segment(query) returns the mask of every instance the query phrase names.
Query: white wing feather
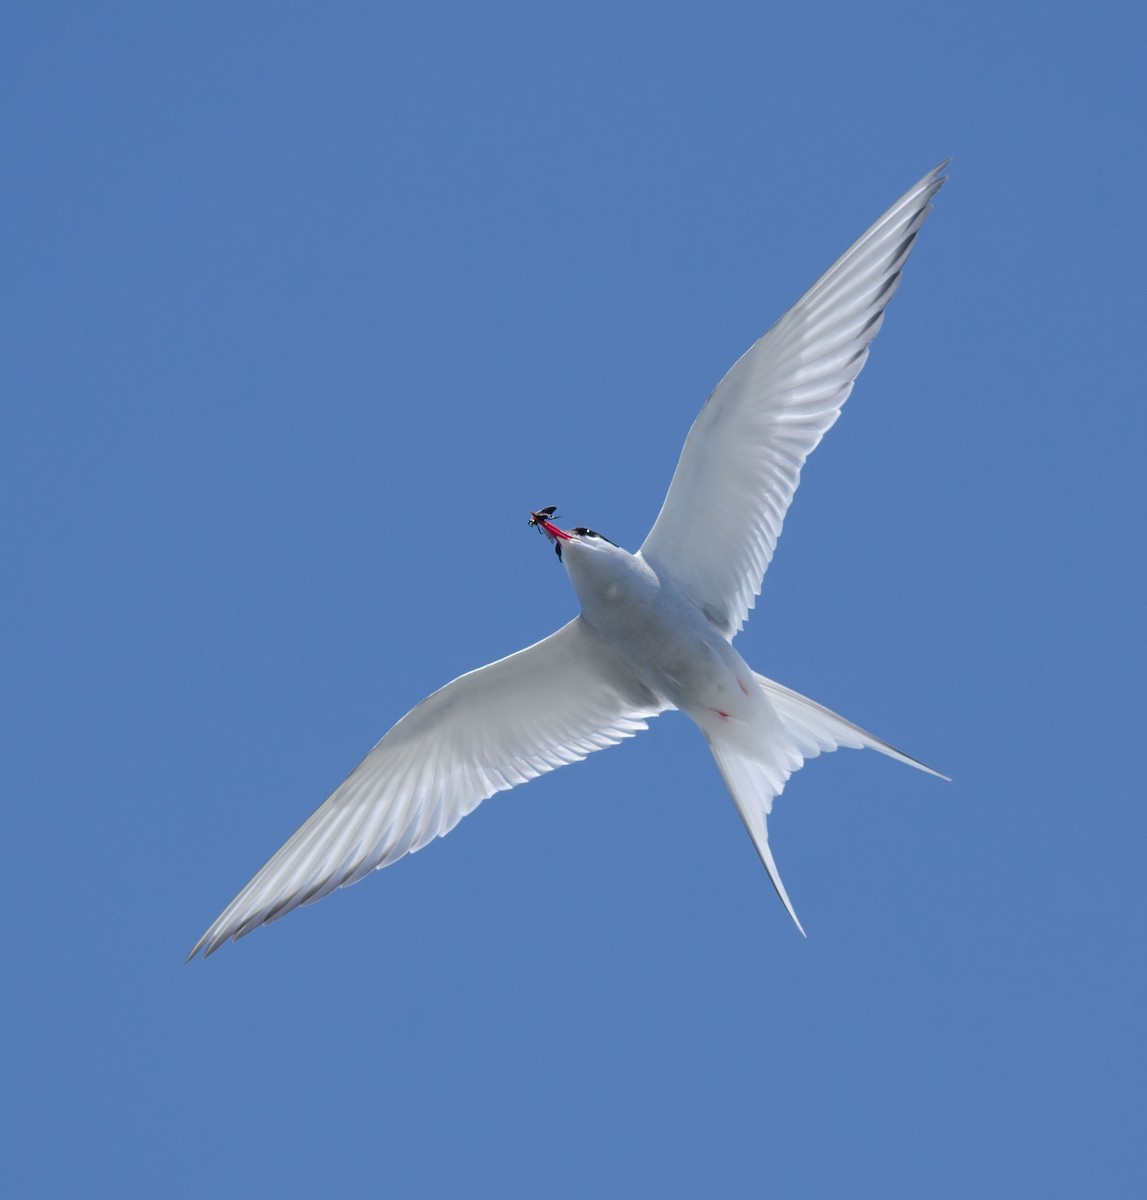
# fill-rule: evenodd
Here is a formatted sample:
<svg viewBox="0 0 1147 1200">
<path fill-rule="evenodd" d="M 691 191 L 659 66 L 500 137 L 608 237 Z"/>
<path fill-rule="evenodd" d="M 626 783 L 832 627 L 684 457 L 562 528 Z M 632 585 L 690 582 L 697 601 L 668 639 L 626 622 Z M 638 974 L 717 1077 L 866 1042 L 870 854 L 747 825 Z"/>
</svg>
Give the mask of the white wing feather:
<svg viewBox="0 0 1147 1200">
<path fill-rule="evenodd" d="M 917 234 L 943 181 L 943 164 L 920 181 L 881 217 L 763 337 L 737 361 L 714 391 L 691 428 L 662 509 L 640 552 L 659 571 L 668 573 L 728 638 L 741 629 L 760 589 L 805 460 L 837 418 L 863 365 Z"/>
<path fill-rule="evenodd" d="M 412 710 L 389 731 L 346 780 L 263 867 L 204 934 L 188 957 L 210 954 L 223 943 L 354 881 L 443 835 L 485 798 L 630 737 L 666 707 L 638 682 L 579 616 L 549 637 L 521 651 L 455 679 Z"/>
</svg>

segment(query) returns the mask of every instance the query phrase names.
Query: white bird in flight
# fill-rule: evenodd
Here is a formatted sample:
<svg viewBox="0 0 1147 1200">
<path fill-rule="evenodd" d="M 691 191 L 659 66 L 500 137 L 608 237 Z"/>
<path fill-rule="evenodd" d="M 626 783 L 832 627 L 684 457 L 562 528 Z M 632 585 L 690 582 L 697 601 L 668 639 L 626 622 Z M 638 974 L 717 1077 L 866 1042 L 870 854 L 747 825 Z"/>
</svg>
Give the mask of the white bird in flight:
<svg viewBox="0 0 1147 1200">
<path fill-rule="evenodd" d="M 395 861 L 445 834 L 486 798 L 630 737 L 661 712 L 678 708 L 698 725 L 784 907 L 804 934 L 770 851 L 766 819 L 789 777 L 808 759 L 839 747 L 870 748 L 936 776 L 934 771 L 824 707 L 752 670 L 731 643 L 754 605 L 806 458 L 836 420 L 862 368 L 920 228 L 945 177 L 942 164 L 909 190 L 738 360 L 712 393 L 689 433 L 659 516 L 635 555 L 588 528 L 559 529 L 551 506 L 532 513 L 529 521 L 552 542 L 581 603 L 581 613 L 545 640 L 453 680 L 406 714 L 228 905 L 190 952 L 189 961 Z"/>
</svg>

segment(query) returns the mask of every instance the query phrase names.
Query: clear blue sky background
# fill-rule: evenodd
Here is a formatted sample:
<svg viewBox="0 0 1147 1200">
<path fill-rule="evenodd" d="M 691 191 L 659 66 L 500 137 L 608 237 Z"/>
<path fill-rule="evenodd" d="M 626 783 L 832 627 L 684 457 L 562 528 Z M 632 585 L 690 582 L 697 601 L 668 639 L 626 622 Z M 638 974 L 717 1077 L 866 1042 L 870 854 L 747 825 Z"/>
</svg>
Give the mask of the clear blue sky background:
<svg viewBox="0 0 1147 1200">
<path fill-rule="evenodd" d="M 0 1182 L 9 1196 L 918 1196 L 1130 1194 L 1143 1184 L 1144 808 L 1143 768 L 1143 20 L 1136 5 L 14 4 L 0 18 L 4 183 L 2 445 L 6 1145 Z M 699 735 L 672 715 L 639 739 L 493 800 L 432 848 L 189 968 L 182 956 L 231 896 L 403 711 L 450 677 L 539 638 L 577 611 L 565 574 L 525 517 L 543 503 L 633 549 L 652 523 L 693 415 L 733 359 L 901 192 L 948 154 L 952 170 L 845 416 L 810 462 L 742 651 L 758 668 L 838 709 L 955 777 L 948 786 L 867 753 L 820 758 L 795 777 L 772 819 L 773 847 L 810 938 L 801 940 L 775 898 Z"/>
</svg>

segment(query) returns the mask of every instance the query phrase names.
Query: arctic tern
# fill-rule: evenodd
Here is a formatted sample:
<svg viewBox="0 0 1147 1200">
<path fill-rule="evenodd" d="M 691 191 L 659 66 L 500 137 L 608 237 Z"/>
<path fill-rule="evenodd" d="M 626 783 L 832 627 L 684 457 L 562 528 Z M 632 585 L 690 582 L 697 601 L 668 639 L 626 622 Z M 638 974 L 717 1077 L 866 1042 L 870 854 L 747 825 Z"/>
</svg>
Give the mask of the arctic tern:
<svg viewBox="0 0 1147 1200">
<path fill-rule="evenodd" d="M 837 418 L 863 366 L 920 228 L 944 179 L 942 163 L 907 192 L 736 362 L 706 402 L 689 433 L 659 515 L 639 551 L 632 554 L 587 527 L 559 528 L 553 505 L 531 513 L 529 521 L 553 544 L 581 603 L 581 614 L 541 642 L 455 679 L 406 714 L 229 904 L 192 949 L 189 960 L 368 875 L 448 832 L 484 799 L 644 730 L 649 719 L 676 707 L 698 725 L 777 893 L 803 935 L 769 847 L 766 819 L 789 777 L 808 759 L 839 747 L 870 748 L 936 776 L 934 771 L 822 706 L 751 670 L 732 643 L 756 601 L 806 458 Z"/>
</svg>

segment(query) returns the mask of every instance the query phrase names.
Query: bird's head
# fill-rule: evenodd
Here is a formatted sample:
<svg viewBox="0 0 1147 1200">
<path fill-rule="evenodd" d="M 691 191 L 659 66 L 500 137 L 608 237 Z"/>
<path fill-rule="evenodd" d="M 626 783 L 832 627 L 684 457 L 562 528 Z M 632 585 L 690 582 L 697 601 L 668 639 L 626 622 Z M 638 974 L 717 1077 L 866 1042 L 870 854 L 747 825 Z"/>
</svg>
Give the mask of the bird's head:
<svg viewBox="0 0 1147 1200">
<path fill-rule="evenodd" d="M 554 546 L 559 559 L 562 559 L 563 546 L 575 545 L 592 549 L 603 549 L 607 547 L 617 547 L 611 541 L 598 533 L 585 527 L 575 527 L 565 531 L 557 526 L 552 519 L 556 511 L 556 506 L 548 506 L 531 513 L 528 524 L 542 532 Z"/>
</svg>

